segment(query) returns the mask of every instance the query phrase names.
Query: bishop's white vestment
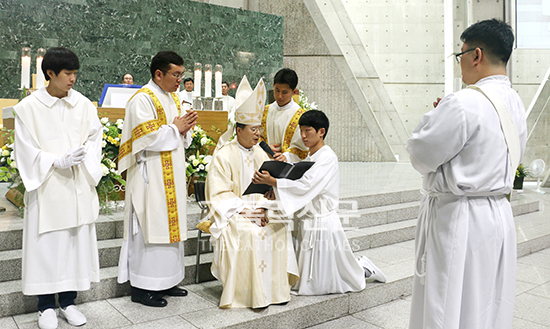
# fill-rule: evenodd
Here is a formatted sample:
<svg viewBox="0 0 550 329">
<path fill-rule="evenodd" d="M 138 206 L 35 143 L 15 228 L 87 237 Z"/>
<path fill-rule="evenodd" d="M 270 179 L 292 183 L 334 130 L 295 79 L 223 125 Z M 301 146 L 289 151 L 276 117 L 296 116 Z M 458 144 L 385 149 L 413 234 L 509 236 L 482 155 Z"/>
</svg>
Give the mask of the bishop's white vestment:
<svg viewBox="0 0 550 329">
<path fill-rule="evenodd" d="M 102 127 L 99 121 L 96 107 L 85 97 L 76 91 L 70 89 L 67 96 L 61 99 L 50 95 L 44 87 L 25 98 L 14 107 L 15 115 L 15 159 L 26 190 L 23 238 L 22 277 L 22 290 L 25 295 L 37 295 L 50 294 L 68 291 L 82 291 L 90 288 L 90 282 L 99 282 L 99 264 L 95 224 L 99 210 L 99 202 L 95 187 L 103 174 L 100 166 L 101 154 Z M 86 154 L 84 163 L 65 169 L 60 169 L 53 166 L 55 159 L 80 146 L 85 146 Z"/>
<path fill-rule="evenodd" d="M 223 110 L 228 112 L 228 124 L 227 129 L 218 139 L 216 148 L 214 152 L 216 152 L 224 145 L 231 140 L 235 133 L 236 117 L 235 119 L 236 111 L 235 102 L 235 98 L 225 94 L 222 98 L 223 100 Z"/>
<path fill-rule="evenodd" d="M 180 116 L 181 105 L 176 94 L 163 91 L 155 82 L 151 81 L 131 98 L 126 106 L 126 112 L 119 156 L 119 168 L 121 172 L 127 170 L 127 175 L 124 240 L 119 261 L 118 283 L 123 283 L 129 280 L 132 286 L 147 290 L 157 291 L 172 288 L 181 282 L 185 275 L 184 252 L 184 242 L 187 238 L 186 203 L 187 196 L 185 150 L 190 145 L 192 138 L 192 129 L 184 137 L 172 122 L 176 116 Z"/>
<path fill-rule="evenodd" d="M 220 149 L 213 157 L 206 180 L 206 199 L 209 204 L 212 224 L 210 228 L 211 242 L 214 247 L 214 258 L 212 264 L 212 274 L 222 282 L 223 290 L 219 307 L 226 308 L 250 307 L 257 308 L 290 301 L 290 288 L 298 279 L 296 259 L 292 245 L 290 232 L 286 224 L 271 217 L 266 227 L 261 227 L 239 214 L 244 208 L 253 209 L 269 207 L 270 202 L 259 194 L 241 196 L 251 181 L 255 170 L 259 168 L 263 162 L 269 160 L 267 155 L 258 145 L 248 149 L 241 146 L 236 138 Z"/>
<path fill-rule="evenodd" d="M 353 254 L 351 247 L 344 232 L 337 212 L 339 201 L 339 177 L 338 158 L 329 146 L 325 145 L 312 155 L 308 156 L 305 160 L 316 162 L 299 180 L 277 179 L 276 197 L 285 214 L 290 217 L 296 212 L 299 221 L 297 250 L 300 279 L 293 288 L 299 295 L 319 295 L 335 293 L 355 292 L 363 290 L 366 285 L 364 269 L 357 261 Z"/>
<path fill-rule="evenodd" d="M 300 135 L 300 131 L 298 123 L 301 116 L 305 111 L 292 99 L 289 103 L 282 107 L 278 106 L 277 101 L 271 104 L 266 106 L 262 118 L 261 126 L 262 130 L 262 135 L 268 145 L 276 144 L 280 144 L 281 151 L 287 159 L 287 162 L 297 162 L 305 158 L 308 154 L 308 150 L 303 143 Z"/>
<path fill-rule="evenodd" d="M 484 95 L 474 89 L 465 89 L 444 97 L 435 109 L 424 115 L 409 140 L 407 149 L 411 156 L 411 163 L 423 176 L 423 193 L 416 235 L 416 257 L 410 328 L 511 329 L 515 291 L 516 255 L 516 235 L 511 206 L 505 195 L 511 192 L 516 169 L 512 165 L 496 110 Z M 496 75 L 479 80 L 475 85 L 482 86 L 496 95 L 502 100 L 518 130 L 522 156 L 525 149 L 526 137 L 525 108 L 506 76 Z"/>
</svg>

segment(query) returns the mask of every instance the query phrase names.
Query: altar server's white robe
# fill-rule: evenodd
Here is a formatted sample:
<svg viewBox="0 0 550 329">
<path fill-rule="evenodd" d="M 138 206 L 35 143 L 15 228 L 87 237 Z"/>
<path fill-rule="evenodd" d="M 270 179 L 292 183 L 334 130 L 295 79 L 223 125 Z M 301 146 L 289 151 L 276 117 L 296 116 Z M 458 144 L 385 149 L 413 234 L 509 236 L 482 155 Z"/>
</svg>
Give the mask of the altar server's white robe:
<svg viewBox="0 0 550 329">
<path fill-rule="evenodd" d="M 363 290 L 366 285 L 364 269 L 359 264 L 353 254 L 352 250 L 343 230 L 337 211 L 339 200 L 339 177 L 338 158 L 331 148 L 326 145 L 310 156 L 304 160 L 316 162 L 299 180 L 277 179 L 276 197 L 287 216 L 297 213 L 299 222 L 298 246 L 297 250 L 300 279 L 293 288 L 299 295 L 318 295 L 336 293 L 354 292 Z"/>
<path fill-rule="evenodd" d="M 290 301 L 290 289 L 297 279 L 297 267 L 290 234 L 285 224 L 271 217 L 268 225 L 260 227 L 238 213 L 245 208 L 254 209 L 268 206 L 270 202 L 259 194 L 244 196 L 242 194 L 251 181 L 254 171 L 259 168 L 264 161 L 269 160 L 265 152 L 257 145 L 250 150 L 245 149 L 234 139 L 219 150 L 213 157 L 206 182 L 206 198 L 209 203 L 212 224 L 210 230 L 212 234 L 211 242 L 214 247 L 214 258 L 212 264 L 212 274 L 222 282 L 223 290 L 219 307 L 226 308 L 251 307 L 256 308 Z"/>
<path fill-rule="evenodd" d="M 435 109 L 424 115 L 409 140 L 407 149 L 411 156 L 411 164 L 423 175 L 423 188 L 426 192 L 422 198 L 416 237 L 417 247 L 410 328 L 479 329 L 501 329 L 512 328 L 512 321 L 515 290 L 516 256 L 516 235 L 511 206 L 505 195 L 511 192 L 516 168 L 512 168 L 497 112 L 485 96 L 473 89 L 464 89 L 443 98 Z M 519 133 L 522 156 L 525 149 L 526 137 L 525 109 L 517 93 L 511 89 L 507 76 L 491 76 L 480 80 L 475 84 L 493 91 L 504 102 Z"/>
<path fill-rule="evenodd" d="M 158 291 L 168 289 L 179 284 L 185 278 L 184 249 L 184 242 L 187 238 L 186 209 L 187 190 L 185 180 L 185 149 L 190 145 L 192 138 L 192 129 L 183 137 L 172 122 L 178 114 L 176 105 L 170 93 L 166 93 L 151 80 L 145 87 L 153 91 L 163 106 L 168 124 L 160 126 L 158 130 L 147 135 L 141 150 L 129 156 L 136 156 L 135 164 L 128 169 L 125 221 L 125 238 L 120 255 L 118 273 L 118 282 L 123 283 L 129 280 L 132 286 L 147 290 Z M 164 199 L 164 190 L 160 188 L 161 192 L 151 195 L 150 187 L 152 183 L 163 185 L 163 174 L 160 168 L 160 159 L 159 154 L 163 151 L 172 151 L 172 159 L 176 178 L 175 185 L 177 193 L 181 242 L 169 243 L 167 226 L 166 203 Z M 126 105 L 125 129 L 133 129 L 139 123 L 155 119 L 157 114 L 151 97 L 144 93 L 139 93 Z M 164 211 L 150 211 L 154 207 L 160 207 Z M 136 206 L 142 210 L 136 212 Z M 164 226 L 162 230 L 157 229 Z M 158 194 L 162 192 L 162 197 Z"/>
<path fill-rule="evenodd" d="M 267 139 L 266 141 L 269 145 L 276 144 L 281 144 L 282 152 L 286 157 L 288 162 L 297 162 L 303 159 L 307 156 L 308 150 L 303 143 L 300 134 L 300 130 L 298 126 L 298 121 L 299 117 L 294 117 L 295 113 L 300 110 L 300 106 L 292 99 L 288 104 L 282 107 L 278 106 L 276 101 L 266 107 L 262 124 L 262 135 Z"/>
<path fill-rule="evenodd" d="M 68 91 L 68 96 L 61 99 L 49 95 L 45 87 L 36 91 L 15 106 L 15 159 L 26 190 L 23 236 L 22 275 L 22 290 L 25 295 L 36 295 L 49 294 L 67 291 L 82 291 L 90 288 L 90 282 L 99 282 L 99 264 L 95 224 L 99 209 L 98 197 L 95 188 L 103 174 L 100 166 L 101 152 L 102 128 L 97 115 L 97 109 L 87 98 L 72 89 Z M 59 169 L 52 166 L 57 157 L 62 156 L 70 149 L 77 148 L 84 145 L 87 153 L 83 163 L 68 169 Z"/>
</svg>

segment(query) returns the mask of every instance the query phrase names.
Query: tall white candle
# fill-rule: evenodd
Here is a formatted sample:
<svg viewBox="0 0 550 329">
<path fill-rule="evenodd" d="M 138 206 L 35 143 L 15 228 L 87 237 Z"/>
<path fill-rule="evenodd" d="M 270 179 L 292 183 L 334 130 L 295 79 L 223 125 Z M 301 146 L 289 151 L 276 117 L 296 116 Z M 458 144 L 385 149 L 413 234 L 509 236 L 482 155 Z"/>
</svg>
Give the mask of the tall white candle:
<svg viewBox="0 0 550 329">
<path fill-rule="evenodd" d="M 26 47 L 24 47 L 23 49 L 22 47 L 21 68 L 21 89 L 26 88 L 30 88 L 30 69 L 31 65 L 30 48 Z"/>
<path fill-rule="evenodd" d="M 215 67 L 214 72 L 215 70 L 215 97 L 217 98 L 221 98 L 222 96 L 222 75 L 223 67 L 219 64 L 218 63 Z"/>
<path fill-rule="evenodd" d="M 43 59 L 43 57 L 37 57 L 36 62 L 36 84 L 35 89 L 37 89 L 43 87 L 45 83 L 45 78 L 43 72 L 41 68 Z"/>
<path fill-rule="evenodd" d="M 202 73 L 200 69 L 195 69 L 194 74 L 194 85 L 193 96 L 196 97 L 200 97 L 201 95 L 201 81 Z"/>
<path fill-rule="evenodd" d="M 205 97 L 212 97 L 212 66 L 208 64 L 206 64 L 205 67 Z"/>
<path fill-rule="evenodd" d="M 42 88 L 45 84 L 45 79 L 44 74 L 42 70 L 42 66 L 43 58 L 46 52 L 46 50 L 42 48 L 39 48 L 37 52 L 36 67 L 36 82 L 35 89 Z"/>
</svg>

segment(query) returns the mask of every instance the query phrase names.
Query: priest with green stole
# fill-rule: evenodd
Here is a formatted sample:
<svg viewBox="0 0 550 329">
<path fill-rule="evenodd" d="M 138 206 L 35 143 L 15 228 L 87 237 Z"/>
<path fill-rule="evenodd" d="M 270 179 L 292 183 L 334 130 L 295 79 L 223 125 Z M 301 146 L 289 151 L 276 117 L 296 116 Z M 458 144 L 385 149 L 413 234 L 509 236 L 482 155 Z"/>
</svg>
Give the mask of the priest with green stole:
<svg viewBox="0 0 550 329">
<path fill-rule="evenodd" d="M 253 91 L 245 75 L 236 93 L 236 138 L 226 144 L 216 152 L 211 162 L 206 182 L 206 197 L 212 214 L 210 230 L 214 254 L 211 270 L 214 276 L 222 282 L 223 290 L 220 302 L 220 308 L 236 308 L 240 307 L 263 308 L 273 304 L 281 304 L 290 301 L 290 288 L 298 279 L 297 264 L 289 230 L 283 221 L 268 217 L 268 210 L 273 203 L 260 194 L 241 195 L 250 183 L 254 173 L 269 157 L 257 144 L 259 140 L 262 111 L 266 96 L 265 85 L 262 79 Z"/>
</svg>

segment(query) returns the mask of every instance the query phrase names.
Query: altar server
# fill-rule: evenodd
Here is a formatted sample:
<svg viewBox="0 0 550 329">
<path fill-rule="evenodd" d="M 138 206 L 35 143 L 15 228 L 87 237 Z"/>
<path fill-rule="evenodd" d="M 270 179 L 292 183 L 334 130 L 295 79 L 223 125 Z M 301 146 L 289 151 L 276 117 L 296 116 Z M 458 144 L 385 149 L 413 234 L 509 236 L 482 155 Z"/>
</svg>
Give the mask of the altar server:
<svg viewBox="0 0 550 329">
<path fill-rule="evenodd" d="M 99 210 L 99 202 L 95 187 L 103 174 L 100 166 L 101 152 L 102 127 L 99 121 L 96 107 L 83 95 L 72 89 L 80 66 L 78 58 L 71 50 L 64 48 L 52 48 L 45 54 L 42 64 L 42 70 L 49 85 L 36 91 L 15 106 L 15 160 L 25 187 L 25 203 L 22 257 L 22 290 L 24 295 L 38 295 L 39 328 L 58 328 L 55 294 L 59 295 L 60 315 L 74 326 L 86 324 L 86 317 L 73 305 L 78 292 L 90 289 L 90 282 L 99 282 L 99 264 L 95 224 Z"/>
<path fill-rule="evenodd" d="M 299 180 L 274 179 L 267 171 L 255 173 L 253 181 L 259 184 L 266 184 L 276 187 L 274 193 L 287 218 L 298 212 L 299 225 L 298 246 L 297 250 L 300 279 L 293 288 L 299 295 L 318 295 L 361 291 L 365 288 L 367 276 L 385 283 L 384 274 L 366 257 L 359 262 L 354 256 L 344 232 L 337 212 L 339 200 L 339 179 L 338 158 L 331 148 L 323 142 L 329 127 L 329 120 L 322 111 L 310 110 L 302 115 L 299 121 L 301 137 L 305 146 L 309 148 L 309 154 L 305 161 L 316 162 Z"/>
<path fill-rule="evenodd" d="M 506 23 L 493 19 L 479 22 L 467 28 L 460 37 L 463 42 L 461 52 L 455 55 L 460 62 L 463 83 L 472 86 L 449 95 L 435 103 L 435 109 L 424 115 L 409 140 L 407 148 L 412 164 L 423 176 L 423 191 L 416 236 L 416 257 L 410 325 L 410 329 L 423 328 L 503 329 L 512 328 L 516 275 L 516 234 L 511 207 L 506 195 L 511 192 L 517 166 L 525 150 L 526 136 L 525 110 L 520 97 L 512 88 L 506 73 L 506 64 L 510 57 L 514 43 L 513 31 Z M 502 102 L 502 112 L 496 112 Z"/>
<path fill-rule="evenodd" d="M 181 104 L 176 92 L 183 76 L 183 59 L 172 51 L 162 51 L 153 57 L 150 68 L 152 79 L 129 100 L 126 106 L 126 112 L 119 156 L 119 171 L 127 171 L 127 179 L 124 222 L 124 240 L 120 255 L 118 280 L 119 284 L 130 280 L 132 301 L 149 306 L 160 307 L 167 306 L 167 301 L 162 296 L 186 296 L 188 291 L 177 286 L 183 279 L 185 274 L 184 253 L 184 242 L 187 238 L 186 205 L 187 199 L 185 149 L 190 145 L 192 138 L 192 129 L 196 122 L 197 114 L 192 111 L 181 113 Z"/>
<path fill-rule="evenodd" d="M 274 159 L 287 162 L 296 162 L 302 160 L 307 156 L 308 152 L 302 141 L 298 127 L 298 121 L 301 115 L 305 112 L 292 98 L 293 95 L 298 94 L 296 87 L 298 83 L 298 77 L 295 71 L 285 68 L 277 72 L 274 78 L 273 91 L 274 89 L 275 102 L 265 107 L 261 122 L 262 132 L 262 139 L 265 140 L 275 153 Z"/>
<path fill-rule="evenodd" d="M 290 233 L 285 224 L 266 216 L 266 210 L 271 202 L 267 200 L 260 194 L 241 195 L 250 183 L 254 172 L 264 161 L 269 160 L 268 156 L 257 144 L 259 140 L 261 112 L 266 96 L 264 83 L 261 79 L 253 92 L 245 76 L 237 89 L 236 100 L 237 137 L 225 145 L 213 156 L 206 182 L 206 198 L 209 203 L 213 215 L 211 228 L 211 242 L 214 247 L 214 256 L 212 264 L 212 274 L 222 282 L 223 290 L 219 306 L 223 308 L 237 308 L 241 307 L 262 308 L 274 304 L 287 303 L 290 299 L 290 288 L 298 279 L 296 261 L 291 241 Z"/>
</svg>

